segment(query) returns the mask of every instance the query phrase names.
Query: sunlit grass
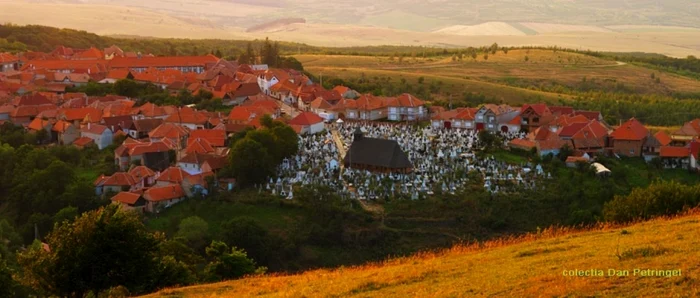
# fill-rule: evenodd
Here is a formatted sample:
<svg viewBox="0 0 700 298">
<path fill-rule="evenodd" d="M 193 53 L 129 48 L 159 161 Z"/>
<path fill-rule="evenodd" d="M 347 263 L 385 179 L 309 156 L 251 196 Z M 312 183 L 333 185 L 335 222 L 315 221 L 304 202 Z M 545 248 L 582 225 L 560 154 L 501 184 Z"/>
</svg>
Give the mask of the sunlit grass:
<svg viewBox="0 0 700 298">
<path fill-rule="evenodd" d="M 161 291 L 150 297 L 245 297 L 254 296 L 277 297 L 451 297 L 474 296 L 510 297 L 595 296 L 636 297 L 652 297 L 665 296 L 692 297 L 700 294 L 698 281 L 700 270 L 700 214 L 696 211 L 684 216 L 670 219 L 659 219 L 630 226 L 601 225 L 582 232 L 572 228 L 552 228 L 533 234 L 496 240 L 480 244 L 460 245 L 443 251 L 422 253 L 410 257 L 391 260 L 357 267 L 312 271 L 297 275 L 262 276 L 227 282 Z M 681 276 L 669 277 L 642 277 L 633 275 L 633 269 L 681 270 Z M 605 276 L 587 277 L 570 277 L 563 274 L 564 270 L 584 270 L 601 269 Z M 610 270 L 629 270 L 630 276 L 623 277 L 607 276 Z"/>
</svg>

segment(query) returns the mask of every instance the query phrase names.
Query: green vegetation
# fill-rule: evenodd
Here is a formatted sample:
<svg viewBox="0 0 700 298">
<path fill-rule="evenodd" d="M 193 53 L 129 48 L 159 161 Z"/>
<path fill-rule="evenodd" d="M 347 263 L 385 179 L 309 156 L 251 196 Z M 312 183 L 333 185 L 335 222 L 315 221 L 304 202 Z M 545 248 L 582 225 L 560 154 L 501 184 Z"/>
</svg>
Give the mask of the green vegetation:
<svg viewBox="0 0 700 298">
<path fill-rule="evenodd" d="M 265 182 L 265 179 L 272 176 L 277 166 L 286 158 L 294 156 L 298 150 L 298 137 L 296 133 L 292 128 L 280 121 L 272 121 L 269 115 L 265 115 L 261 120 L 264 129 L 260 130 L 248 130 L 243 138 L 238 139 L 233 143 L 231 151 L 229 155 L 230 161 L 230 167 L 229 171 L 237 180 L 237 184 L 242 187 L 246 187 Z"/>
<path fill-rule="evenodd" d="M 621 222 L 625 222 L 642 219 L 645 220 L 657 216 L 670 214 L 700 205 L 700 183 L 693 186 L 688 186 L 675 182 L 668 182 L 666 183 L 655 183 L 646 188 L 640 188 L 633 190 L 628 196 L 617 196 L 605 205 L 604 213 L 607 220 Z"/>
</svg>

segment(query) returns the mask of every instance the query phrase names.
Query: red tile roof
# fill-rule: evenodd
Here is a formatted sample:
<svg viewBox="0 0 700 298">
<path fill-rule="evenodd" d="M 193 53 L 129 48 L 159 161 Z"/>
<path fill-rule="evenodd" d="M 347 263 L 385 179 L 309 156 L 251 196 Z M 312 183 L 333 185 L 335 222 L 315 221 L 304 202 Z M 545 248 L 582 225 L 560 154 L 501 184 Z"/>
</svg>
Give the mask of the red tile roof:
<svg viewBox="0 0 700 298">
<path fill-rule="evenodd" d="M 16 62 L 19 61 L 19 58 L 9 53 L 3 52 L 5 53 L 0 53 L 0 63 Z"/>
<path fill-rule="evenodd" d="M 670 136 L 663 131 L 660 131 L 653 135 L 659 142 L 662 146 L 666 146 L 670 144 L 672 140 Z"/>
<path fill-rule="evenodd" d="M 509 142 L 509 146 L 518 148 L 528 150 L 537 146 L 538 145 L 534 142 L 529 140 L 523 139 L 514 139 Z"/>
<path fill-rule="evenodd" d="M 673 133 L 673 135 L 688 136 L 700 136 L 700 118 L 699 118 L 688 122 L 683 125 L 680 130 Z"/>
<path fill-rule="evenodd" d="M 182 188 L 178 183 L 173 185 L 169 185 L 160 187 L 156 187 L 146 190 L 144 194 L 144 198 L 148 201 L 155 202 L 164 201 L 168 200 L 181 198 L 185 196 L 185 194 Z"/>
<path fill-rule="evenodd" d="M 365 110 L 369 111 L 384 108 L 387 106 L 387 100 L 374 96 L 370 94 L 366 94 L 361 96 L 355 100 L 355 107 L 360 110 Z"/>
<path fill-rule="evenodd" d="M 84 108 L 79 108 L 71 109 L 73 108 L 65 109 L 61 109 L 59 112 L 59 117 L 67 121 L 85 121 L 93 123 L 99 123 L 102 119 L 102 111 L 96 108 L 86 107 Z"/>
<path fill-rule="evenodd" d="M 114 202 L 117 202 L 130 205 L 134 205 L 138 200 L 141 196 L 141 194 L 129 192 L 121 192 L 111 198 L 110 200 Z"/>
<path fill-rule="evenodd" d="M 165 119 L 165 122 L 175 123 L 192 124 L 196 124 L 203 125 L 207 123 L 208 117 L 199 112 L 190 112 L 180 111 L 180 113 L 176 113 L 172 114 Z"/>
<path fill-rule="evenodd" d="M 215 150 L 211 144 L 205 139 L 198 138 L 194 138 L 190 137 L 188 141 L 188 146 L 184 149 L 187 154 L 199 153 L 200 154 L 206 154 L 215 152 Z"/>
<path fill-rule="evenodd" d="M 126 152 L 131 156 L 137 156 L 142 155 L 147 153 L 151 153 L 166 152 L 173 148 L 164 142 L 150 142 L 148 143 L 144 143 L 133 146 L 127 146 L 128 151 Z"/>
<path fill-rule="evenodd" d="M 59 120 L 53 125 L 52 130 L 57 132 L 62 133 L 64 132 L 73 125 L 71 123 L 61 120 Z"/>
<path fill-rule="evenodd" d="M 195 139 L 202 139 L 206 140 L 210 144 L 215 147 L 224 147 L 226 140 L 227 136 L 226 135 L 226 131 L 221 130 L 205 129 L 201 129 L 199 130 L 195 130 L 191 132 L 190 136 L 190 140 Z"/>
<path fill-rule="evenodd" d="M 35 131 L 44 130 L 47 126 L 51 126 L 51 124 L 49 121 L 38 118 L 35 118 L 27 127 L 27 128 Z"/>
<path fill-rule="evenodd" d="M 541 104 L 529 104 L 523 105 L 521 109 L 521 113 L 531 108 L 537 115 L 542 116 L 546 115 L 551 114 L 551 112 L 548 107 L 544 104 L 539 103 Z"/>
<path fill-rule="evenodd" d="M 199 66 L 203 67 L 210 63 L 216 63 L 219 59 L 212 55 L 207 55 L 205 56 L 179 56 L 157 57 L 116 57 L 109 61 L 109 67 L 113 69 L 118 68 L 137 68 L 160 67 L 195 67 Z"/>
<path fill-rule="evenodd" d="M 666 146 L 662 146 L 660 149 L 660 157 L 673 158 L 688 158 L 690 155 L 691 151 L 689 147 L 678 147 Z"/>
<path fill-rule="evenodd" d="M 105 176 L 104 178 L 106 178 L 102 183 L 102 185 L 107 186 L 132 186 L 136 184 L 137 182 L 134 178 L 134 177 L 127 173 L 122 172 L 118 172 L 109 177 Z"/>
<path fill-rule="evenodd" d="M 321 97 L 319 97 L 310 103 L 310 107 L 314 109 L 329 109 L 333 106 L 329 103 L 323 98 Z"/>
<path fill-rule="evenodd" d="M 105 131 L 109 130 L 106 126 L 95 124 L 88 124 L 88 125 L 81 128 L 81 132 L 84 133 L 99 135 L 103 134 Z"/>
<path fill-rule="evenodd" d="M 92 143 L 94 144 L 94 140 L 90 138 L 86 137 L 83 137 L 79 138 L 74 141 L 73 140 L 73 145 L 80 147 L 84 147 Z"/>
<path fill-rule="evenodd" d="M 131 175 L 138 180 L 140 180 L 146 177 L 153 177 L 155 176 L 155 172 L 147 167 L 145 166 L 139 166 L 132 168 L 129 172 L 130 176 Z"/>
<path fill-rule="evenodd" d="M 35 94 L 26 95 L 19 97 L 12 103 L 16 106 L 36 106 L 41 105 L 54 104 L 46 97 L 39 93 L 33 93 Z"/>
<path fill-rule="evenodd" d="M 183 181 L 185 177 L 189 176 L 189 174 L 180 168 L 178 167 L 169 167 L 169 168 L 163 171 L 157 179 L 157 181 L 174 183 L 178 184 L 182 182 Z"/>
<path fill-rule="evenodd" d="M 409 94 L 405 93 L 395 98 L 389 100 L 387 104 L 390 107 L 416 107 L 423 106 L 424 102 L 421 100 Z"/>
<path fill-rule="evenodd" d="M 150 132 L 148 134 L 150 138 L 166 138 L 175 139 L 184 137 L 189 135 L 189 130 L 181 126 L 171 123 L 163 123 Z"/>
<path fill-rule="evenodd" d="M 558 135 L 561 137 L 573 137 L 575 134 L 588 125 L 588 121 L 584 123 L 575 123 L 565 126 L 558 131 Z"/>
<path fill-rule="evenodd" d="M 317 115 L 317 114 L 310 112 L 303 112 L 297 116 L 291 120 L 290 120 L 288 124 L 293 125 L 309 126 L 315 124 L 323 122 L 324 119 Z"/>
<path fill-rule="evenodd" d="M 613 131 L 610 136 L 617 140 L 625 140 L 640 141 L 644 139 L 649 133 L 646 127 L 637 120 L 632 118 Z"/>
</svg>

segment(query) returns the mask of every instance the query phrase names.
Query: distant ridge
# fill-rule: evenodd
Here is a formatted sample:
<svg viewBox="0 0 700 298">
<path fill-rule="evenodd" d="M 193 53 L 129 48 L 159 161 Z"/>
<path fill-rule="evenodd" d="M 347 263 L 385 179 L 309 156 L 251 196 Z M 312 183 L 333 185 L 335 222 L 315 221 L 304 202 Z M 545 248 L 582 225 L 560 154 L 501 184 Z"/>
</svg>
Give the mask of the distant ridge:
<svg viewBox="0 0 700 298">
<path fill-rule="evenodd" d="M 249 33 L 252 32 L 264 32 L 272 29 L 276 29 L 280 27 L 292 24 L 299 23 L 306 23 L 306 20 L 302 18 L 285 18 L 283 19 L 279 19 L 269 22 L 253 26 L 249 28 L 245 31 Z"/>
</svg>

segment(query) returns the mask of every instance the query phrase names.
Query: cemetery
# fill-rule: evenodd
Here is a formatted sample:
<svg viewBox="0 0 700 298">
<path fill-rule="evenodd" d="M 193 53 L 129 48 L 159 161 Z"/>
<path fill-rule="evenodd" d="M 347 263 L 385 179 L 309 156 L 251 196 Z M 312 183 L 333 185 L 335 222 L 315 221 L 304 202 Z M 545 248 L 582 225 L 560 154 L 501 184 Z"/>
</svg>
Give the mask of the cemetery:
<svg viewBox="0 0 700 298">
<path fill-rule="evenodd" d="M 525 189 L 536 189 L 540 179 L 552 179 L 551 173 L 546 173 L 541 165 L 528 163 L 512 164 L 497 160 L 492 156 L 482 153 L 483 147 L 476 131 L 428 127 L 422 128 L 414 125 L 372 122 L 339 122 L 327 124 L 325 132 L 313 135 L 300 135 L 300 152 L 293 158 L 285 159 L 279 167 L 277 177 L 271 177 L 265 186 L 259 184 L 258 188 L 289 199 L 293 198 L 294 185 L 324 185 L 337 189 L 341 197 L 356 199 L 388 199 L 395 198 L 418 199 L 442 193 L 456 193 L 471 185 L 478 185 L 492 193 L 516 192 Z M 499 133 L 504 144 L 513 139 L 523 137 L 521 133 Z M 366 148 L 357 149 L 358 142 Z"/>
</svg>

